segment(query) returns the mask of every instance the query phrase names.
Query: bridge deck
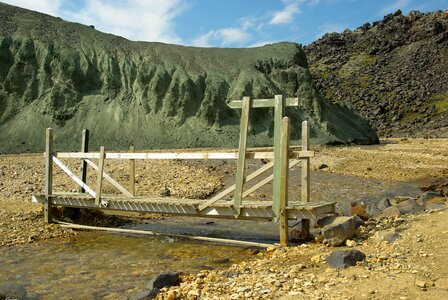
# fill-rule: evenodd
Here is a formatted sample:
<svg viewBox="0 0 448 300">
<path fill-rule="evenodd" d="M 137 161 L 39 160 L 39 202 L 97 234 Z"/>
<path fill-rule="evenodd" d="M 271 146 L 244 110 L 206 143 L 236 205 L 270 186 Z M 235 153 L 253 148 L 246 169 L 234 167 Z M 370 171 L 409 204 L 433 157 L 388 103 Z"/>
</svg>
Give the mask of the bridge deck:
<svg viewBox="0 0 448 300">
<path fill-rule="evenodd" d="M 205 217 L 235 218 L 235 212 L 233 208 L 233 201 L 220 200 L 201 211 L 198 207 L 208 200 L 192 199 L 183 199 L 168 197 L 138 197 L 130 198 L 125 196 L 113 195 L 102 195 L 102 206 L 98 207 L 95 203 L 95 198 L 87 194 L 81 193 L 54 193 L 48 197 L 53 205 L 72 207 L 98 209 L 116 210 L 137 212 L 160 213 L 178 215 Z M 315 202 L 303 203 L 290 201 L 287 206 L 288 219 L 295 220 L 307 219 L 316 220 L 319 215 L 335 212 L 335 202 Z M 244 200 L 241 207 L 241 213 L 237 219 L 257 219 L 272 220 L 275 216 L 272 210 L 272 201 L 268 200 Z M 45 203 L 45 195 L 38 195 L 33 197 L 34 202 Z"/>
</svg>

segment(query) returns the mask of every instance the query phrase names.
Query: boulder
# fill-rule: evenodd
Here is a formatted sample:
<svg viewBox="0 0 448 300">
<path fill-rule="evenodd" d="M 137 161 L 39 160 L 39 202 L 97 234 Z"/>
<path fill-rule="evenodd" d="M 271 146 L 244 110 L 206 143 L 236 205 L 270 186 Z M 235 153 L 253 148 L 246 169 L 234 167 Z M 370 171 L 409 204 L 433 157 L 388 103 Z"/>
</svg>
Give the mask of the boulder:
<svg viewBox="0 0 448 300">
<path fill-rule="evenodd" d="M 151 279 L 148 285 L 148 289 L 150 290 L 154 288 L 160 289 L 166 287 L 175 286 L 173 285 L 178 285 L 180 280 L 178 272 L 165 272 L 167 273 L 162 273 Z"/>
<path fill-rule="evenodd" d="M 338 217 L 334 218 L 332 222 L 326 225 L 322 229 L 322 234 L 324 238 L 323 243 L 333 246 L 340 246 L 344 244 L 345 240 L 352 238 L 355 234 L 356 226 L 356 219 L 353 215 L 352 217 Z"/>
<path fill-rule="evenodd" d="M 327 225 L 332 223 L 338 216 L 334 214 L 327 214 L 329 215 L 325 215 L 319 218 L 316 222 L 317 225 L 322 228 L 323 227 Z"/>
<path fill-rule="evenodd" d="M 380 243 L 383 242 L 392 243 L 398 239 L 399 239 L 400 235 L 401 234 L 397 233 L 393 228 L 392 230 L 382 231 L 376 232 L 374 236 L 375 241 Z"/>
<path fill-rule="evenodd" d="M 410 214 L 414 214 L 420 212 L 424 210 L 424 209 L 420 204 L 419 205 L 415 199 L 408 199 L 397 204 L 396 206 L 402 215 Z"/>
<path fill-rule="evenodd" d="M 350 266 L 355 266 L 358 261 L 363 261 L 366 257 L 366 255 L 362 252 L 358 250 L 354 250 L 352 249 L 350 250 L 337 250 L 333 252 L 326 258 L 326 262 L 333 268 L 340 269 L 344 269 Z"/>
<path fill-rule="evenodd" d="M 366 209 L 366 205 L 365 205 L 362 203 L 356 201 L 351 203 L 350 211 L 350 215 L 355 216 L 357 216 L 364 220 L 365 220 L 369 219 L 369 215 Z"/>
<path fill-rule="evenodd" d="M 401 216 L 400 210 L 395 206 L 392 206 L 385 209 L 374 216 L 374 219 L 379 220 L 386 218 L 396 218 L 400 216 Z"/>
<path fill-rule="evenodd" d="M 429 201 L 435 198 L 440 196 L 440 193 L 432 191 L 426 191 L 418 196 L 417 204 L 418 203 L 421 205 L 426 205 L 428 201 Z"/>
<path fill-rule="evenodd" d="M 389 199 L 387 198 L 382 199 L 380 202 L 379 202 L 377 207 L 379 211 L 382 211 L 388 208 L 389 207 L 393 206 L 392 205 Z"/>
</svg>

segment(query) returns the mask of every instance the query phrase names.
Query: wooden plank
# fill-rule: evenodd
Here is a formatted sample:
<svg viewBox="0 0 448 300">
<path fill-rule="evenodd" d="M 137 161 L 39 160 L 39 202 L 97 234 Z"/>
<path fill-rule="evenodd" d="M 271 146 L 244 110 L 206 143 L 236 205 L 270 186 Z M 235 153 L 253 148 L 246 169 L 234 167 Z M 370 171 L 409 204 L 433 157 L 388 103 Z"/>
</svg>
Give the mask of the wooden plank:
<svg viewBox="0 0 448 300">
<path fill-rule="evenodd" d="M 55 164 L 59 166 L 74 182 L 83 187 L 85 191 L 93 197 L 96 197 L 96 193 L 86 184 L 79 178 L 66 166 L 60 161 L 57 157 L 53 156 L 53 160 Z"/>
<path fill-rule="evenodd" d="M 89 131 L 88 129 L 84 129 L 82 133 L 81 149 L 81 153 L 85 153 L 88 152 L 89 136 Z M 86 183 L 87 175 L 87 163 L 83 160 L 82 159 L 81 166 L 81 180 L 85 183 Z M 85 192 L 84 188 L 80 186 L 79 189 L 80 192 L 83 193 Z"/>
<path fill-rule="evenodd" d="M 282 119 L 281 137 L 280 144 L 280 163 L 281 167 L 280 172 L 280 182 L 279 205 L 279 215 L 280 223 L 279 221 L 280 231 L 280 243 L 283 247 L 288 245 L 288 233 L 289 235 L 288 218 L 286 208 L 288 205 L 288 191 L 289 169 L 289 163 L 288 154 L 290 133 L 289 124 L 289 118 L 286 117 Z"/>
<path fill-rule="evenodd" d="M 281 136 L 282 120 L 284 112 L 284 95 L 276 95 L 275 98 L 274 123 L 274 162 L 275 162 L 273 174 L 274 174 L 273 191 L 273 211 L 278 219 L 280 211 L 279 202 L 280 189 L 281 163 L 281 152 L 280 148 Z"/>
<path fill-rule="evenodd" d="M 101 146 L 100 149 L 100 154 L 98 166 L 98 173 L 96 190 L 95 203 L 95 205 L 99 206 L 101 203 L 101 194 L 103 178 L 104 165 L 105 155 L 105 150 L 104 146 Z"/>
<path fill-rule="evenodd" d="M 130 192 L 116 181 L 109 175 L 105 172 L 103 170 L 103 177 L 120 191 L 125 195 L 129 197 L 133 197 L 133 194 Z M 99 172 L 99 168 L 95 163 L 88 159 L 86 159 L 87 164 L 91 167 L 96 171 Z"/>
<path fill-rule="evenodd" d="M 175 160 L 212 159 L 228 159 L 230 160 L 238 158 L 238 152 L 196 152 L 174 153 L 157 153 L 106 153 L 106 159 L 131 159 L 140 160 L 144 159 L 165 160 Z M 59 152 L 54 155 L 59 158 L 67 158 L 90 159 L 98 159 L 101 155 L 97 152 L 82 153 L 80 152 Z M 245 159 L 273 159 L 275 155 L 271 152 L 246 152 Z M 291 151 L 290 157 L 295 157 L 298 155 Z M 309 155 L 309 153 L 303 153 L 303 155 Z"/>
<path fill-rule="evenodd" d="M 307 203 L 310 201 L 310 159 L 306 157 L 302 158 L 301 179 L 301 201 Z M 309 143 L 309 126 L 307 121 L 302 121 L 302 151 L 308 151 Z"/>
<path fill-rule="evenodd" d="M 235 186 L 234 201 L 233 201 L 235 213 L 237 217 L 240 213 L 240 208 L 242 201 L 242 197 L 244 181 L 245 162 L 246 156 L 247 141 L 249 120 L 251 101 L 250 97 L 243 97 L 243 103 L 241 115 L 240 132 L 239 149 L 238 153 L 237 170 L 235 180 Z"/>
<path fill-rule="evenodd" d="M 271 181 L 274 177 L 274 175 L 272 174 L 270 175 L 258 183 L 253 186 L 249 188 L 245 191 L 243 193 L 243 197 L 245 197 L 252 193 Z M 300 163 L 300 160 L 293 160 L 289 163 L 289 167 L 290 169 Z"/>
<path fill-rule="evenodd" d="M 130 173 L 129 184 L 130 192 L 134 197 L 136 196 L 135 189 L 135 160 L 131 158 L 129 168 L 130 166 Z M 135 151 L 134 146 L 130 146 L 129 152 L 132 153 L 136 152 Z"/>
<path fill-rule="evenodd" d="M 45 193 L 46 201 L 44 205 L 44 219 L 46 223 L 50 223 L 52 221 L 51 210 L 51 204 L 50 195 L 52 194 L 53 170 L 53 128 L 47 128 L 46 130 L 45 163 Z"/>
<path fill-rule="evenodd" d="M 275 105 L 275 100 L 273 99 L 253 99 L 252 101 L 251 108 L 261 108 L 274 107 Z M 241 100 L 230 100 L 226 103 L 229 107 L 234 109 L 238 108 L 242 108 L 243 104 Z M 298 106 L 299 102 L 298 98 L 285 98 L 285 105 L 288 106 Z"/>
<path fill-rule="evenodd" d="M 216 195 L 214 197 L 202 204 L 198 206 L 198 211 L 201 211 L 218 201 L 235 190 L 235 184 L 228 187 L 228 188 Z M 264 172 L 272 168 L 274 164 L 274 162 L 270 162 L 265 165 L 259 169 L 250 174 L 246 177 L 245 182 L 246 183 L 257 177 L 263 173 Z M 243 197 L 247 196 L 246 192 L 243 192 Z"/>
</svg>

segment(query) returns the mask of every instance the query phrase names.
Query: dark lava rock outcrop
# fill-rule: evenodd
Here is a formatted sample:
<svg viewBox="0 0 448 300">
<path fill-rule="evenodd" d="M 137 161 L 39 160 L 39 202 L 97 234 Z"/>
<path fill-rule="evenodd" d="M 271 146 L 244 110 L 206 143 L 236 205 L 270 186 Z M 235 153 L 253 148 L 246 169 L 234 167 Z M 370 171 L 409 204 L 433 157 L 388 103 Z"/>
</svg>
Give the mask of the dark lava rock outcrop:
<svg viewBox="0 0 448 300">
<path fill-rule="evenodd" d="M 283 93 L 290 97 L 300 97 L 300 107 L 286 110 L 293 124 L 292 135 L 297 139 L 300 135 L 300 121 L 310 120 L 313 141 L 324 143 L 344 143 L 348 142 L 373 143 L 377 141 L 376 134 L 364 119 L 347 106 L 333 104 L 321 98 L 312 83 L 305 55 L 300 45 L 293 43 L 282 43 L 247 49 L 196 48 L 156 43 L 132 42 L 123 38 L 100 32 L 91 27 L 65 21 L 46 15 L 0 3 L 0 152 L 34 151 L 43 149 L 44 128 L 51 126 L 55 128 L 56 149 L 78 149 L 82 128 L 91 129 L 91 143 L 93 148 L 104 145 L 109 149 L 125 148 L 132 144 L 139 148 L 161 148 L 236 146 L 239 132 L 239 112 L 226 107 L 226 99 L 240 99 L 246 95 L 257 98 L 273 98 L 275 94 Z M 272 109 L 256 109 L 251 116 L 249 145 L 267 145 L 272 143 L 273 118 Z"/>
<path fill-rule="evenodd" d="M 328 34 L 304 48 L 310 65 L 310 70 L 317 87 L 324 97 L 336 103 L 347 101 L 353 104 L 362 115 L 367 118 L 381 136 L 448 136 L 448 11 L 438 11 L 425 14 L 415 11 L 404 17 L 400 10 L 395 13 L 385 16 L 381 22 L 367 23 L 353 31 L 347 30 L 340 34 L 334 33 Z"/>
</svg>

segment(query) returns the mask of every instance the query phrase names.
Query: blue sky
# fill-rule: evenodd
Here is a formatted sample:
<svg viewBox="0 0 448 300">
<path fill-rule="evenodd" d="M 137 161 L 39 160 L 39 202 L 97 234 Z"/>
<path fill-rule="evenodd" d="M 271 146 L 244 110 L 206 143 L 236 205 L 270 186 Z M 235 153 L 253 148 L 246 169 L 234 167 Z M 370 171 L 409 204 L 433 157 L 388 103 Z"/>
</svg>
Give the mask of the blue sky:
<svg viewBox="0 0 448 300">
<path fill-rule="evenodd" d="M 0 0 L 6 3 L 42 12 L 68 20 L 94 26 L 98 30 L 122 36 L 131 40 L 154 41 L 187 45 L 210 47 L 249 47 L 282 41 L 291 41 L 306 45 L 328 32 L 342 32 L 345 28 L 354 29 L 365 23 L 380 20 L 385 15 L 400 9 L 406 14 L 413 9 L 425 12 L 448 8 L 448 0 L 281 0 L 82 0 Z"/>
</svg>

